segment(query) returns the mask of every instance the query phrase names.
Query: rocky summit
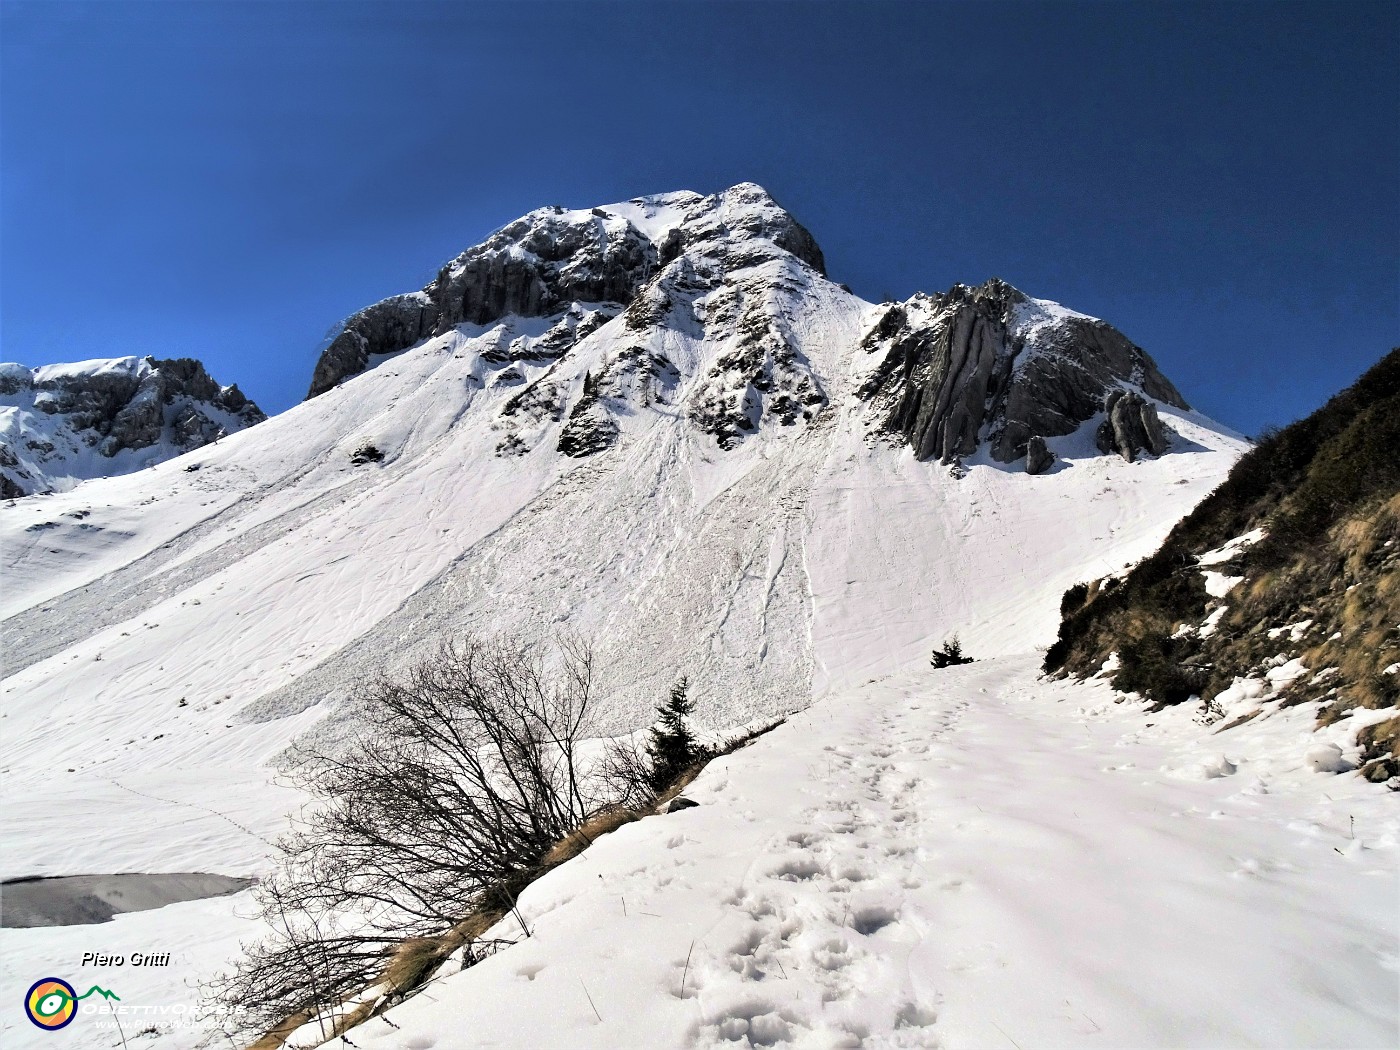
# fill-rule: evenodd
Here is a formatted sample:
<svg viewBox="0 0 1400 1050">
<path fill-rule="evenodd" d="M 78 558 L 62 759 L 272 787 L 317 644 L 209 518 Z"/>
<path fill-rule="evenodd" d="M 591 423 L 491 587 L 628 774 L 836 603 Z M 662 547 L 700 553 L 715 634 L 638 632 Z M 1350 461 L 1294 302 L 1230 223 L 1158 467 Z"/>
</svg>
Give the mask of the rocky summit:
<svg viewBox="0 0 1400 1050">
<path fill-rule="evenodd" d="M 864 352 L 878 356 L 880 364 L 858 392 L 882 415 L 882 429 L 905 440 L 919 459 L 947 462 L 971 454 L 986 440 L 993 458 L 1005 464 L 1025 457 L 1028 473 L 1041 473 L 1051 465 L 1044 439 L 1070 434 L 1101 411 L 1108 413 L 1120 395 L 1126 395 L 1102 451 L 1119 453 L 1129 460 L 1143 448 L 1160 455 L 1167 447 L 1155 412 L 1137 391 L 1180 409 L 1190 407 L 1149 356 L 1107 323 L 1028 296 L 997 278 L 975 288 L 960 284 L 940 295 L 917 294 L 905 303 L 891 304 L 860 346 Z M 1130 408 L 1137 411 L 1134 424 L 1127 421 Z"/>
<path fill-rule="evenodd" d="M 15 363 L 0 364 L 0 497 L 11 498 L 67 487 L 80 480 L 127 473 L 179 455 L 262 421 L 265 414 L 234 385 L 220 386 L 197 360 L 185 358 L 165 360 L 135 356 L 29 368 Z"/>
<path fill-rule="evenodd" d="M 491 385 L 518 388 L 499 410 L 499 455 L 519 455 L 535 447 L 524 433 L 557 426 L 552 443 L 560 454 L 583 458 L 611 448 L 620 437 L 619 415 L 660 402 L 684 385 L 684 417 L 728 452 L 767 420 L 782 426 L 809 422 L 829 405 L 829 392 L 792 337 L 793 299 L 816 294 L 812 278 L 825 276 L 825 260 L 812 235 L 760 187 L 744 183 L 717 194 L 669 193 L 583 210 L 546 207 L 527 214 L 446 264 L 426 289 L 381 300 L 347 319 L 318 358 L 308 397 L 314 397 L 407 349 L 455 330 L 478 334 L 509 319 L 533 319 L 483 356 L 496 369 Z M 1030 474 L 1050 470 L 1056 457 L 1045 441 L 1072 434 L 1091 419 L 1102 419 L 1101 449 L 1131 460 L 1144 451 L 1160 456 L 1171 444 L 1153 404 L 1190 408 L 1145 352 L 1105 322 L 1029 296 L 999 279 L 882 306 L 849 354 L 864 377 L 853 396 L 866 406 L 871 431 L 908 444 L 918 460 L 959 461 L 986 445 L 994 461 L 1020 462 Z M 693 377 L 652 343 L 663 330 L 683 331 L 721 348 Z M 622 344 L 598 367 L 580 371 L 566 360 L 596 332 L 618 319 Z"/>
</svg>

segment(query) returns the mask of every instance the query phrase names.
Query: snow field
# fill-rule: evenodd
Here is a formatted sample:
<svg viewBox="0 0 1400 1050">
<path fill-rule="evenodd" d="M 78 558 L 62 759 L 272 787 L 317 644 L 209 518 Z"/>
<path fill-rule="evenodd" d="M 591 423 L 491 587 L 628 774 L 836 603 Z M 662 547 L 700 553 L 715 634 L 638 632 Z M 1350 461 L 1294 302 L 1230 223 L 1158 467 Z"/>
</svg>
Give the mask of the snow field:
<svg viewBox="0 0 1400 1050">
<path fill-rule="evenodd" d="M 1199 728 L 1176 711 L 1154 722 L 1138 703 L 1116 703 L 1102 684 L 1043 683 L 1023 656 L 941 671 L 908 672 L 820 702 L 746 748 L 711 765 L 686 793 L 701 806 L 624 827 L 524 891 L 519 902 L 533 935 L 460 974 L 447 967 L 424 993 L 351 1033 L 360 1047 L 724 1047 L 1390 1046 L 1400 1031 L 1396 997 L 1399 816 L 1384 794 L 1357 782 L 1331 779 L 1324 793 L 1301 752 L 1268 774 L 1185 781 L 1173 772 L 1200 749 Z M 1224 735 L 1242 752 L 1278 750 L 1245 727 Z M 510 917 L 486 936 L 519 938 L 519 924 Z"/>
</svg>

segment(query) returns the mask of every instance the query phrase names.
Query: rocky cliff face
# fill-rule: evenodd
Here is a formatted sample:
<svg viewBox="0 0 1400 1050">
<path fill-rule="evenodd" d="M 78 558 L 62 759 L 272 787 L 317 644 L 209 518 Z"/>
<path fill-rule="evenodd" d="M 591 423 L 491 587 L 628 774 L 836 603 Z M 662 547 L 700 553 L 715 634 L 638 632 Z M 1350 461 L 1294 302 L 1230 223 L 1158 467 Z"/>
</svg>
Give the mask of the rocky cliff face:
<svg viewBox="0 0 1400 1050">
<path fill-rule="evenodd" d="M 509 315 L 524 318 L 563 315 L 577 304 L 603 304 L 614 314 L 635 301 L 668 264 L 689 253 L 692 257 L 679 270 L 692 281 L 715 266 L 739 270 L 764 258 L 764 242 L 824 273 L 822 254 L 810 234 L 758 187 L 745 183 L 710 197 L 688 192 L 660 195 L 585 211 L 551 207 L 536 210 L 506 226 L 444 266 L 430 285 L 420 291 L 383 300 L 348 318 L 317 362 L 308 397 L 314 397 L 367 367 L 374 356 L 395 353 L 462 324 L 487 325 Z M 649 287 L 653 295 L 629 315 L 629 322 L 642 327 L 664 317 L 676 280 Z"/>
<path fill-rule="evenodd" d="M 0 496 L 14 498 L 92 477 L 125 473 L 186 452 L 263 420 L 266 416 L 233 385 L 219 386 L 196 359 L 127 358 L 30 368 L 16 364 L 0 364 Z"/>
<path fill-rule="evenodd" d="M 454 333 L 490 341 L 482 386 L 514 389 L 497 414 L 498 455 L 523 455 L 545 442 L 569 457 L 590 457 L 618 444 L 623 418 L 641 408 L 670 403 L 724 452 L 735 448 L 767 422 L 784 427 L 807 424 L 830 405 L 829 382 L 810 367 L 793 332 L 793 317 L 810 309 L 817 284 L 865 309 L 874 322 L 855 349 L 858 391 L 874 430 L 909 444 L 918 459 L 948 463 L 974 454 L 985 443 L 993 459 L 1043 474 L 1055 465 L 1050 441 L 1100 419 L 1099 448 L 1127 459 L 1166 452 L 1171 436 L 1156 414 L 1157 403 L 1186 410 L 1187 403 L 1146 353 L 1109 325 L 993 280 L 876 309 L 824 282 L 825 260 L 811 235 L 758 186 L 743 184 L 710 196 L 680 191 L 587 210 L 539 209 L 506 226 L 447 264 L 427 288 L 379 302 L 349 318 L 318 359 L 308 397 L 317 396 L 392 355 Z M 702 358 L 675 345 L 677 339 L 707 346 Z M 587 348 L 609 345 L 601 359 Z"/>
<path fill-rule="evenodd" d="M 1105 409 L 1111 395 L 1126 393 L 1129 399 L 1118 404 L 1120 420 L 1110 428 L 1111 449 L 1130 459 L 1143 448 L 1160 455 L 1166 440 L 1153 408 L 1136 392 L 1184 410 L 1188 405 L 1147 354 L 1106 323 L 1031 297 L 995 278 L 976 288 L 959 285 L 940 295 L 917 294 L 905 303 L 890 305 L 862 342 L 861 350 L 880 359 L 858 392 L 875 410 L 879 429 L 905 440 L 919 459 L 947 462 L 972 454 L 984 440 L 995 460 L 1008 463 L 1026 456 L 1034 438 L 1041 438 L 1027 467 L 1034 473 L 1048 468 L 1042 439 L 1067 435 Z M 1129 426 L 1130 409 L 1137 413 Z"/>
</svg>

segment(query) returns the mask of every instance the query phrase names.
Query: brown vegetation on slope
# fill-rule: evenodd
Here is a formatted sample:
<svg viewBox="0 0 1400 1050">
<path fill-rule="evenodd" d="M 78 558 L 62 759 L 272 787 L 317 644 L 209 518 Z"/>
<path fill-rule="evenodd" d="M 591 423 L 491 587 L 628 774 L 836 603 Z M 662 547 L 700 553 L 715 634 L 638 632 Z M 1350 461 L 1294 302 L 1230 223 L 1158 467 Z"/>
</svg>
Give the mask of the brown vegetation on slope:
<svg viewBox="0 0 1400 1050">
<path fill-rule="evenodd" d="M 1386 673 L 1400 658 L 1400 350 L 1394 351 L 1316 413 L 1265 438 L 1235 466 L 1228 478 L 1171 532 L 1161 548 L 1122 579 L 1078 585 L 1065 594 L 1059 639 L 1046 655 L 1046 671 L 1084 676 L 1098 671 L 1113 652 L 1119 655 L 1113 685 L 1167 705 L 1216 695 L 1237 677 L 1259 672 L 1269 662 L 1297 656 L 1312 673 L 1289 684 L 1283 703 L 1319 702 L 1318 723 L 1327 724 L 1358 707 L 1376 709 L 1400 707 L 1400 673 Z M 1400 775 L 1400 720 L 1399 716 L 1362 732 L 1364 774 L 1376 781 Z M 1244 580 L 1217 602 L 1207 594 L 1197 558 L 1256 528 L 1265 538 L 1213 569 Z M 1209 611 L 1222 603 L 1227 606 L 1213 633 L 1196 630 Z"/>
</svg>

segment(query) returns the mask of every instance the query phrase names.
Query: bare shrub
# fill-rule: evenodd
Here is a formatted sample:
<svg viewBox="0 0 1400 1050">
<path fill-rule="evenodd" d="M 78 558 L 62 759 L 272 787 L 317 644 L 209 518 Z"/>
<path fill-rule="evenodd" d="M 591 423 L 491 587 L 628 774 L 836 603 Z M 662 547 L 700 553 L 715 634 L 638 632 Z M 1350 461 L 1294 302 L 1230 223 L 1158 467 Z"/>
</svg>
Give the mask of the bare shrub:
<svg viewBox="0 0 1400 1050">
<path fill-rule="evenodd" d="M 643 808 L 654 802 L 656 796 L 652 786 L 652 767 L 647 751 L 632 738 L 625 737 L 609 742 L 599 760 L 595 771 L 606 791 L 621 806 L 628 809 Z"/>
<path fill-rule="evenodd" d="M 444 646 L 435 657 L 396 679 L 380 679 L 359 694 L 363 725 L 357 745 L 334 753 L 300 749 L 291 777 L 320 802 L 280 844 L 284 857 L 279 871 L 259 886 L 259 905 L 275 932 L 249 949 L 238 968 L 217 981 L 213 994 L 226 1028 L 239 1033 L 262 1032 L 294 1015 L 320 1020 L 327 1035 L 335 1034 L 335 1013 L 345 1001 L 380 979 L 405 938 L 434 936 L 479 908 L 514 908 L 514 896 L 556 843 L 616 801 L 583 777 L 577 751 L 589 728 L 594 698 L 594 657 L 586 644 L 565 640 L 551 650 L 498 639 L 470 638 Z"/>
</svg>

